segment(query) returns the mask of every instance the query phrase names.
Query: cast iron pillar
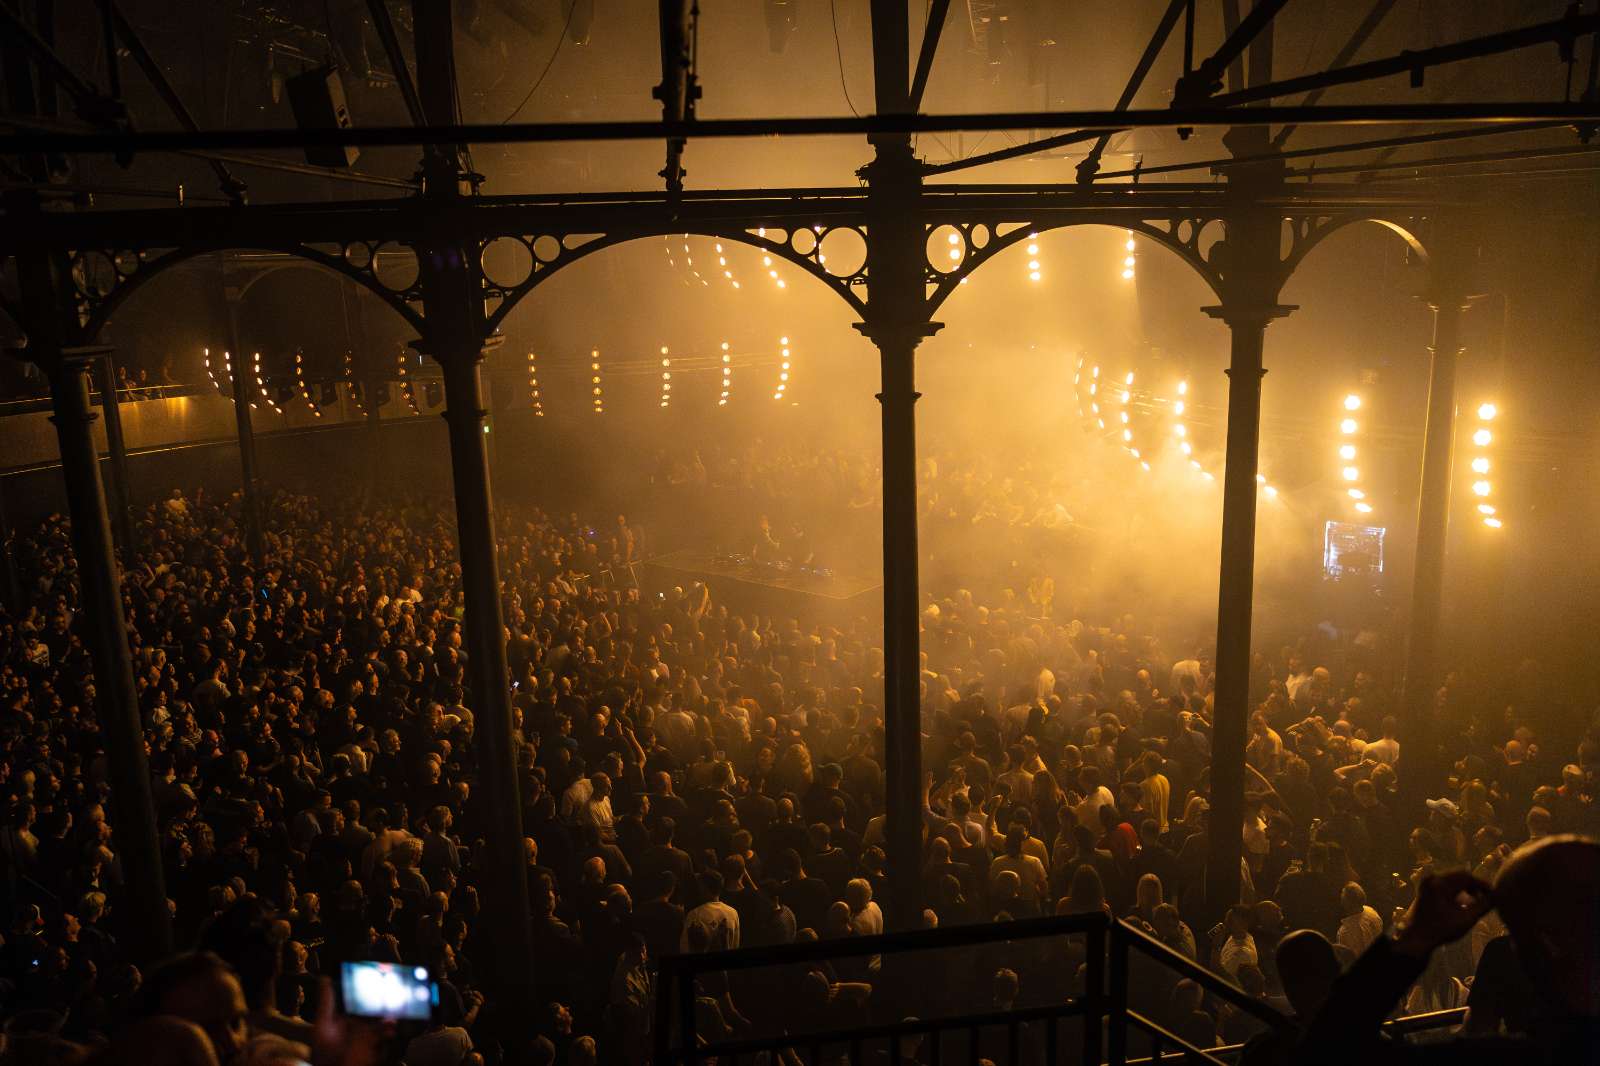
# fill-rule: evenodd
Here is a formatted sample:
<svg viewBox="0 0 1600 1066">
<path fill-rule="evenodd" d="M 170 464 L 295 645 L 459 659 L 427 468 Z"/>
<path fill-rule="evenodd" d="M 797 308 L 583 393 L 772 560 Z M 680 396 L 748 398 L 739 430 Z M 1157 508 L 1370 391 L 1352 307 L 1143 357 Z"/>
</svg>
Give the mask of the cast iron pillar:
<svg viewBox="0 0 1600 1066">
<path fill-rule="evenodd" d="M 868 184 L 868 299 L 865 321 L 856 327 L 879 348 L 881 365 L 884 621 L 885 800 L 889 920 L 894 929 L 912 929 L 920 925 L 922 909 L 921 699 L 915 408 L 915 349 L 940 326 L 931 322 L 924 292 L 926 277 L 925 235 L 920 209 L 922 175 L 906 134 L 873 136 L 875 159 L 861 171 Z M 892 114 L 909 111 L 909 33 L 907 8 L 903 0 L 874 0 L 871 6 L 876 100 L 879 113 Z"/>
<path fill-rule="evenodd" d="M 247 356 L 241 345 L 238 323 L 238 311 L 244 290 L 226 277 L 227 266 L 224 260 L 224 285 L 229 333 L 231 378 L 236 428 L 241 466 L 241 517 L 250 558 L 258 567 L 263 560 L 264 550 L 257 457 L 251 414 L 251 407 L 255 394 L 254 379 L 245 367 Z"/>
<path fill-rule="evenodd" d="M 7 493 L 7 478 L 0 474 L 0 592 L 5 596 L 4 605 L 14 615 L 20 615 L 24 608 L 22 587 L 13 552 L 13 534 L 10 524 L 5 501 Z"/>
<path fill-rule="evenodd" d="M 1457 362 L 1463 347 L 1461 340 L 1462 315 L 1471 301 L 1462 271 L 1465 257 L 1458 249 L 1438 249 L 1430 266 L 1429 288 L 1424 299 L 1432 315 L 1431 365 L 1421 471 L 1411 610 L 1402 699 L 1403 717 L 1399 784 L 1403 806 L 1419 810 L 1438 777 L 1436 703 L 1440 622 L 1454 455 Z"/>
<path fill-rule="evenodd" d="M 120 402 L 115 378 L 114 357 L 108 349 L 104 357 L 94 361 L 93 367 L 105 422 L 107 453 L 111 468 L 110 495 L 112 503 L 111 520 L 118 544 L 127 552 L 133 548 L 132 495 L 124 433 L 120 415 Z"/>
<path fill-rule="evenodd" d="M 24 252 L 17 257 L 19 287 L 23 298 L 29 357 L 47 374 L 69 507 L 70 529 L 83 604 L 78 619 L 92 658 L 98 715 L 105 742 L 116 844 L 124 868 L 132 957 L 145 964 L 171 952 L 171 928 L 148 765 L 111 528 L 92 425 L 96 417 L 89 403 L 88 366 L 105 349 L 68 347 L 63 340 L 77 332 L 70 313 L 63 311 L 64 266 L 43 252 Z"/>
<path fill-rule="evenodd" d="M 1223 274 L 1222 303 L 1203 310 L 1226 323 L 1231 334 L 1217 632 L 1205 910 L 1210 921 L 1239 900 L 1250 670 L 1253 591 L 1264 337 L 1268 323 L 1294 310 L 1276 302 L 1282 281 L 1279 257 L 1279 217 L 1257 206 L 1260 196 L 1281 183 L 1281 164 L 1273 164 L 1238 175 L 1230 173 L 1229 188 L 1237 200 L 1225 220 L 1225 242 L 1213 251 L 1213 262 Z M 1263 150 L 1261 131 L 1253 127 L 1229 131 L 1230 148 L 1238 155 Z"/>
<path fill-rule="evenodd" d="M 484 309 L 484 286 L 478 256 L 455 232 L 448 217 L 468 178 L 459 147 L 446 145 L 429 148 L 423 161 L 426 197 L 432 202 L 428 231 L 417 245 L 426 329 L 418 346 L 438 361 L 443 369 L 463 586 L 468 664 L 477 725 L 474 741 L 486 822 L 486 875 L 482 884 L 484 915 L 493 936 L 485 943 L 495 1000 L 502 1005 L 500 1038 L 509 1046 L 508 1061 L 521 1061 L 523 1045 L 533 1036 L 526 1023 L 534 968 L 550 963 L 534 955 L 516 759 L 512 741 L 512 712 L 486 441 L 480 363 L 491 341 Z M 429 124 L 439 125 L 457 122 L 450 0 L 413 0 L 418 89 Z"/>
</svg>

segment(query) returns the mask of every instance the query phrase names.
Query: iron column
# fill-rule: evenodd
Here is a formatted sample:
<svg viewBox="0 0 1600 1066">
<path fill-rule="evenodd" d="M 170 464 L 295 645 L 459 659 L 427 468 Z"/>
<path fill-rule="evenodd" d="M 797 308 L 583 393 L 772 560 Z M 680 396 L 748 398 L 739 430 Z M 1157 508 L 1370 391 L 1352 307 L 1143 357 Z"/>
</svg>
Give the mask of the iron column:
<svg viewBox="0 0 1600 1066">
<path fill-rule="evenodd" d="M 482 887 L 485 920 L 494 931 L 489 962 L 496 997 L 503 1006 L 501 1036 L 511 1048 L 508 1061 L 522 1061 L 518 1044 L 532 1038 L 524 1015 L 529 1004 L 533 968 L 543 962 L 534 956 L 516 757 L 512 742 L 512 714 L 486 436 L 480 365 L 488 339 L 483 276 L 475 246 L 465 245 L 446 220 L 449 206 L 460 199 L 465 174 L 459 148 L 428 151 L 423 160 L 426 196 L 438 209 L 438 220 L 417 244 L 426 328 L 420 346 L 437 360 L 443 369 L 461 565 L 470 680 L 478 725 L 474 740 L 486 820 L 486 874 Z M 430 124 L 454 121 L 456 101 L 450 0 L 412 0 L 418 91 Z"/>
<path fill-rule="evenodd" d="M 104 356 L 92 362 L 101 396 L 101 404 L 104 414 L 108 456 L 112 470 L 111 485 L 112 512 L 111 519 L 118 544 L 126 551 L 133 548 L 132 522 L 131 518 L 132 496 L 124 434 L 120 414 L 120 402 L 116 385 L 112 353 L 108 350 Z"/>
<path fill-rule="evenodd" d="M 878 345 L 881 363 L 884 619 L 884 670 L 886 859 L 890 893 L 888 919 L 895 929 L 915 929 L 921 921 L 922 820 L 920 610 L 916 491 L 915 350 L 922 339 L 934 332 L 925 298 L 926 256 L 921 208 L 922 175 L 907 134 L 874 135 L 875 159 L 862 170 L 868 184 L 867 266 L 872 281 L 861 331 Z M 910 74 L 908 12 L 903 0 L 873 0 L 871 6 L 875 96 L 879 113 L 900 114 L 909 111 Z"/>
<path fill-rule="evenodd" d="M 92 426 L 95 416 L 89 400 L 88 363 L 104 349 L 66 348 L 61 339 L 71 315 L 63 313 L 59 279 L 61 268 L 42 252 L 18 255 L 18 279 L 23 298 L 29 341 L 28 356 L 48 374 L 58 444 L 69 504 L 70 530 L 80 585 L 81 607 L 78 617 L 93 663 L 97 712 L 104 738 L 117 844 L 127 876 L 128 905 L 132 912 L 132 956 L 141 962 L 154 961 L 171 951 L 171 929 L 142 724 L 127 635 L 121 586 Z"/>
<path fill-rule="evenodd" d="M 1462 315 L 1469 303 L 1462 288 L 1437 283 L 1426 299 L 1433 317 L 1430 376 L 1420 486 L 1410 625 L 1403 689 L 1401 803 L 1408 809 L 1421 807 L 1437 770 L 1435 721 L 1439 631 L 1454 455 L 1457 361 L 1462 348 L 1460 336 Z"/>
<path fill-rule="evenodd" d="M 1208 917 L 1214 917 L 1239 900 L 1245 772 L 1246 727 L 1248 722 L 1255 542 L 1264 339 L 1267 324 L 1293 309 L 1268 302 L 1254 306 L 1205 308 L 1207 313 L 1226 322 L 1231 335 L 1219 590 L 1211 768 L 1211 788 L 1205 894 Z"/>
<path fill-rule="evenodd" d="M 229 360 L 242 479 L 241 492 L 242 522 L 251 559 L 259 566 L 264 554 L 257 457 L 251 417 L 251 404 L 255 392 L 253 378 L 244 368 L 245 354 L 241 346 L 238 325 L 238 307 L 243 291 L 226 280 L 226 265 L 224 261 L 226 302 L 231 355 Z"/>
</svg>

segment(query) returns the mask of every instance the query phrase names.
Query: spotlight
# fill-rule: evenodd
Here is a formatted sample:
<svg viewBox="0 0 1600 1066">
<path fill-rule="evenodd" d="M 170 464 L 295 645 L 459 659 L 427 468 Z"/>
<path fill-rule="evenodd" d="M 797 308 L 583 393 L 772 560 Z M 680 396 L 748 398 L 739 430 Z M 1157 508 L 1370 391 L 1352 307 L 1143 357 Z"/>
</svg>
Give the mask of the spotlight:
<svg viewBox="0 0 1600 1066">
<path fill-rule="evenodd" d="M 1478 446 L 1482 447 L 1490 444 L 1492 440 L 1492 435 L 1490 431 L 1486 429 L 1479 429 L 1473 435 L 1473 443 Z"/>
<path fill-rule="evenodd" d="M 1345 410 L 1352 411 L 1359 410 L 1362 405 L 1362 401 L 1360 397 L 1354 394 L 1351 394 L 1346 396 L 1343 402 Z"/>
<path fill-rule="evenodd" d="M 1484 402 L 1478 409 L 1478 417 L 1484 421 L 1489 421 L 1494 419 L 1498 412 L 1497 406 L 1491 402 Z"/>
</svg>

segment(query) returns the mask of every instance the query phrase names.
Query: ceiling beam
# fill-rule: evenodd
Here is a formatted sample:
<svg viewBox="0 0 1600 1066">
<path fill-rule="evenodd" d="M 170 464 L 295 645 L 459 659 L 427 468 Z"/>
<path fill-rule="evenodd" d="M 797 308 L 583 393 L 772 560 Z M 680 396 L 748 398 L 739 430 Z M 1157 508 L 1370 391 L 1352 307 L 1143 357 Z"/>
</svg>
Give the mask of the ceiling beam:
<svg viewBox="0 0 1600 1066">
<path fill-rule="evenodd" d="M 1178 19 L 1192 0 L 1169 0 L 1168 6 L 1156 27 L 1115 106 L 1116 111 L 1127 111 L 1167 41 Z M 1105 149 L 1116 131 L 1103 131 L 1085 159 L 1077 167 L 1079 183 L 1093 182 Z"/>
<path fill-rule="evenodd" d="M 1600 32 L 1600 16 L 1570 13 L 1563 18 L 1426 49 L 1411 51 L 1342 68 L 1273 82 L 1210 98 L 1207 104 L 1224 107 L 1254 102 L 1341 85 L 1367 81 L 1399 74 L 1411 74 L 1413 88 L 1421 85 L 1424 72 L 1430 67 L 1491 56 L 1547 43 L 1571 44 L 1579 37 Z"/>
<path fill-rule="evenodd" d="M 1343 69 L 1355 56 L 1393 8 L 1398 0 L 1375 0 L 1373 6 L 1328 66 L 1328 70 Z M 1273 147 L 1282 147 L 1297 128 L 1293 123 L 1284 126 L 1273 139 Z M 1309 92 L 1301 102 L 1302 106 L 1316 105 L 1326 90 L 1322 87 Z"/>
<path fill-rule="evenodd" d="M 920 111 L 923 98 L 949 9 L 950 0 L 931 0 L 928 17 L 919 51 L 918 60 L 911 86 L 908 110 L 912 112 Z"/>
<path fill-rule="evenodd" d="M 341 129 L 231 129 L 200 131 L 61 132 L 41 131 L 11 133 L 5 138 L 8 153 L 51 151 L 112 154 L 169 151 L 298 149 L 310 146 L 409 147 L 434 144 L 487 144 L 659 140 L 670 135 L 709 138 L 931 133 L 1052 128 L 1094 129 L 1216 127 L 1293 123 L 1330 125 L 1487 124 L 1540 122 L 1571 124 L 1600 123 L 1600 102 L 1517 102 L 1280 106 L 1240 109 L 1224 107 L 1030 112 L 997 112 L 941 115 L 879 114 L 857 117 L 697 119 L 691 124 L 642 121 L 506 124 L 449 124 L 426 127 L 360 127 Z M 25 127 L 0 115 L 0 126 Z"/>
</svg>

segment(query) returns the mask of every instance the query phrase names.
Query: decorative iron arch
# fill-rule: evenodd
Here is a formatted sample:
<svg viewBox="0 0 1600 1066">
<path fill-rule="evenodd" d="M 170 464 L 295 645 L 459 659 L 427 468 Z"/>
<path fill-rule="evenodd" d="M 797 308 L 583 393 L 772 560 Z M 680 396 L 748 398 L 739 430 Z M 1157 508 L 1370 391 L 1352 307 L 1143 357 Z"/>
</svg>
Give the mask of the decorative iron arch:
<svg viewBox="0 0 1600 1066">
<path fill-rule="evenodd" d="M 1286 284 L 1308 255 L 1333 234 L 1359 223 L 1373 223 L 1396 234 L 1425 265 L 1431 260 L 1429 241 L 1430 218 L 1421 214 L 1391 217 L 1369 214 L 1347 214 L 1343 215 L 1309 216 L 1284 220 L 1285 237 L 1288 247 L 1281 261 L 1281 283 Z"/>
<path fill-rule="evenodd" d="M 604 233 L 583 232 L 522 234 L 501 234 L 478 241 L 480 272 L 485 254 L 498 243 L 506 240 L 521 246 L 528 258 L 527 275 L 509 284 L 497 284 L 484 272 L 485 296 L 501 300 L 486 319 L 490 333 L 500 327 L 513 309 L 533 290 L 563 268 L 590 255 L 634 241 L 683 235 L 741 243 L 791 263 L 823 283 L 864 319 L 867 314 L 867 302 L 857 290 L 865 288 L 868 277 L 865 261 L 849 274 L 830 273 L 822 261 L 821 247 L 831 233 L 842 230 L 855 233 L 866 246 L 868 235 L 864 224 L 835 222 L 807 227 L 784 224 L 757 227 L 755 232 L 743 227 L 689 227 L 656 225 Z"/>
<path fill-rule="evenodd" d="M 1014 219 L 999 221 L 944 222 L 929 225 L 925 232 L 929 239 L 937 229 L 948 226 L 961 233 L 964 255 L 954 268 L 944 271 L 928 263 L 929 303 L 930 313 L 936 311 L 967 277 L 1000 253 L 1046 232 L 1084 226 L 1103 226 L 1136 232 L 1171 251 L 1190 266 L 1221 301 L 1223 281 L 1221 270 L 1208 256 L 1211 245 L 1202 245 L 1202 234 L 1211 223 L 1224 224 L 1221 218 L 1172 215 L 1155 218 L 1133 218 L 1121 213 L 1058 220 L 1022 221 Z"/>
<path fill-rule="evenodd" d="M 190 245 L 159 251 L 127 249 L 117 250 L 81 249 L 71 254 L 73 286 L 83 319 L 81 334 L 84 343 L 93 342 L 114 312 L 136 291 L 171 269 L 200 256 L 230 251 L 258 251 L 285 254 L 345 277 L 369 289 L 420 333 L 425 322 L 417 305 L 421 295 L 415 280 L 399 290 L 380 281 L 374 268 L 375 256 L 363 263 L 351 254 L 354 247 L 367 247 L 356 242 L 343 245 L 337 254 L 301 243 L 290 242 L 276 246 L 259 244 L 244 248 L 227 245 Z"/>
</svg>

